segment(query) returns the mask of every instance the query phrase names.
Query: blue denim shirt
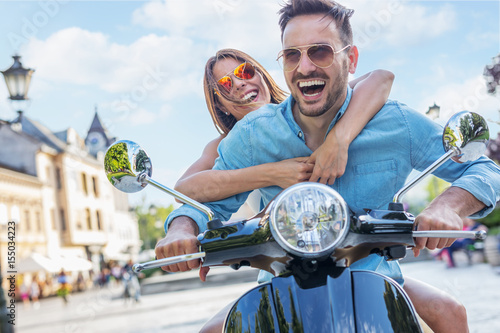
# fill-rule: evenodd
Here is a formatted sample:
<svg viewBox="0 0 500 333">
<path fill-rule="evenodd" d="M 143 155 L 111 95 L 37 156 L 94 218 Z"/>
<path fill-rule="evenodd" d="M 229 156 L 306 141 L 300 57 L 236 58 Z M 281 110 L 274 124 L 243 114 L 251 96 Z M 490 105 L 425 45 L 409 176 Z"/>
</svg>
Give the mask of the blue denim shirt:
<svg viewBox="0 0 500 333">
<path fill-rule="evenodd" d="M 365 208 L 375 209 L 384 208 L 391 202 L 394 195 L 404 184 L 408 176 L 413 169 L 421 171 L 440 157 L 445 152 L 442 143 L 442 127 L 403 104 L 393 101 L 388 101 L 366 126 L 350 146 L 348 152 L 348 160 L 344 175 L 335 181 L 333 188 L 339 192 L 353 211 L 361 215 Z M 219 156 L 213 168 L 219 170 L 237 169 L 297 157 L 308 156 L 313 152 L 306 145 L 302 130 L 294 119 L 292 112 L 293 98 L 289 98 L 280 104 L 270 104 L 250 113 L 237 123 L 227 136 L 220 144 L 218 150 Z M 486 157 L 481 157 L 477 162 L 460 164 L 449 161 L 435 171 L 435 175 L 451 183 L 468 191 L 485 204 L 486 208 L 474 215 L 478 218 L 489 213 L 500 199 L 500 168 Z M 218 201 L 207 204 L 221 220 L 226 221 L 243 204 L 250 192 L 246 192 Z M 380 257 L 373 255 L 356 263 L 351 267 L 375 270 L 393 271 L 393 277 L 399 279 L 400 271 L 397 262 L 387 262 Z M 165 230 L 174 217 L 185 215 L 190 217 L 198 224 L 200 232 L 206 231 L 207 216 L 186 204 L 170 214 L 166 221 Z M 283 189 L 272 186 L 260 189 L 264 205 Z M 352 89 L 348 88 L 346 100 L 329 127 L 329 131 L 345 112 L 352 95 Z"/>
</svg>

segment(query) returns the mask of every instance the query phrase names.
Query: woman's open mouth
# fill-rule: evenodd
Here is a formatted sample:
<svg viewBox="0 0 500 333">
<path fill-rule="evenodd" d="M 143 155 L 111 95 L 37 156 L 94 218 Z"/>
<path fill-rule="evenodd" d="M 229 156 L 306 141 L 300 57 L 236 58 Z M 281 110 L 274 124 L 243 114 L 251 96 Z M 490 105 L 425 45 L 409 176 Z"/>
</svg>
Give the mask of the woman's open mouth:
<svg viewBox="0 0 500 333">
<path fill-rule="evenodd" d="M 248 103 L 253 102 L 256 98 L 258 95 L 258 91 L 256 90 L 254 90 L 247 93 L 242 97 L 242 101 Z"/>
</svg>

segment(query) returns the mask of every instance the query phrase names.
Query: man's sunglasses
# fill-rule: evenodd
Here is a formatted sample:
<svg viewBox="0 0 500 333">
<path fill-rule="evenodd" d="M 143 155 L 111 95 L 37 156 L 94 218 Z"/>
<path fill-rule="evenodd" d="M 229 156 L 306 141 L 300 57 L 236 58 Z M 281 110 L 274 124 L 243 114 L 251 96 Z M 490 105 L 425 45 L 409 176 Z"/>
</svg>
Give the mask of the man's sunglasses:
<svg viewBox="0 0 500 333">
<path fill-rule="evenodd" d="M 332 65 L 336 54 L 341 52 L 352 46 L 348 45 L 336 52 L 330 44 L 312 44 L 308 45 L 297 47 L 291 47 L 280 51 L 277 58 L 278 61 L 285 72 L 289 72 L 295 70 L 298 66 L 301 60 L 303 51 L 305 51 L 310 61 L 317 67 L 322 68 L 326 68 Z"/>
<path fill-rule="evenodd" d="M 224 76 L 217 81 L 219 86 L 222 87 L 228 94 L 231 90 L 233 85 L 233 81 L 230 76 L 232 74 L 237 78 L 243 80 L 248 80 L 253 78 L 255 74 L 255 69 L 253 65 L 247 62 L 244 62 L 235 68 L 235 69 Z"/>
</svg>

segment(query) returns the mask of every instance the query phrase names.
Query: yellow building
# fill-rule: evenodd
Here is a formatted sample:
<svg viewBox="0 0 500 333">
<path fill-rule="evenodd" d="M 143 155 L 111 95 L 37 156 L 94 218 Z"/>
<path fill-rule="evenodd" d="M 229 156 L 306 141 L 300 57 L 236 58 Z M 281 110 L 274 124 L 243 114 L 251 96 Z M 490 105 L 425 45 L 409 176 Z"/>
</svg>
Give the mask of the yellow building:
<svg viewBox="0 0 500 333">
<path fill-rule="evenodd" d="M 111 260 L 125 261 L 130 258 L 135 259 L 140 247 L 140 243 L 137 221 L 129 209 L 127 195 L 113 188 L 106 178 L 103 168 L 104 151 L 114 140 L 102 125 L 96 112 L 86 140 L 82 139 L 73 128 L 55 134 L 41 124 L 32 120 L 20 113 L 18 118 L 13 122 L 0 121 L 0 235 L 7 235 L 9 221 L 15 221 L 16 266 L 35 252 L 49 258 L 63 258 L 76 261 L 80 258 L 92 260 L 94 271 L 98 271 L 102 263 Z M 1 264 L 3 274 L 7 271 L 7 257 L 2 253 Z M 3 251 L 7 249 L 7 237 L 1 237 L 0 246 Z"/>
</svg>

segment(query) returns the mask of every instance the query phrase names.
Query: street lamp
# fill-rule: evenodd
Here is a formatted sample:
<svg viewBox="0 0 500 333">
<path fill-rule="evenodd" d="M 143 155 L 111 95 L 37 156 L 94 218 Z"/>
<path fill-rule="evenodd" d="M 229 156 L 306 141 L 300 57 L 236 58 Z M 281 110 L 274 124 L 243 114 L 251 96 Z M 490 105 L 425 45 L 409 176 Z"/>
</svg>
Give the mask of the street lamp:
<svg viewBox="0 0 500 333">
<path fill-rule="evenodd" d="M 23 101 L 27 100 L 27 94 L 32 74 L 33 74 L 34 70 L 24 68 L 19 60 L 20 56 L 14 55 L 14 64 L 8 69 L 1 72 L 4 76 L 11 100 L 18 101 Z M 14 326 L 8 322 L 7 302 L 3 288 L 3 280 L 1 264 L 0 265 L 0 332 L 10 333 L 14 332 Z"/>
<path fill-rule="evenodd" d="M 431 119 L 435 120 L 435 119 L 439 118 L 440 108 L 435 102 L 434 105 L 429 107 L 429 109 L 426 113 Z"/>
<path fill-rule="evenodd" d="M 34 69 L 24 68 L 20 60 L 21 57 L 18 54 L 13 56 L 14 61 L 13 65 L 9 69 L 0 72 L 4 75 L 4 78 L 10 95 L 9 99 L 16 101 L 23 101 L 28 100 L 27 96 L 30 83 L 31 79 Z"/>
</svg>

